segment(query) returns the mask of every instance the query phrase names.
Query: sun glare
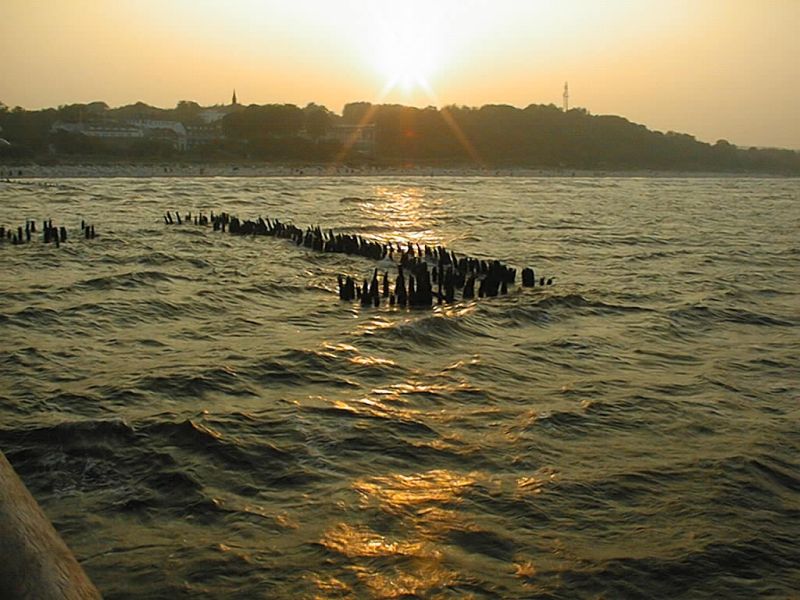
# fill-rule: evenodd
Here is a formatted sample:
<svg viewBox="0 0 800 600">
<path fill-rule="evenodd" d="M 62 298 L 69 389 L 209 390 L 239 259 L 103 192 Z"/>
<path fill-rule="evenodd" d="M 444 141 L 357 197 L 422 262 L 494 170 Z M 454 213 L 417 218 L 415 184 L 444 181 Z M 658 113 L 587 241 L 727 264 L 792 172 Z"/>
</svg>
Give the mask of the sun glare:
<svg viewBox="0 0 800 600">
<path fill-rule="evenodd" d="M 369 43 L 365 49 L 375 69 L 383 79 L 384 93 L 397 89 L 407 94 L 421 89 L 432 96 L 432 81 L 437 72 L 443 67 L 446 60 L 446 33 L 441 12 L 419 2 L 408 2 L 392 6 L 382 5 L 375 6 L 371 21 Z"/>
<path fill-rule="evenodd" d="M 387 81 L 386 85 L 391 88 L 398 87 L 403 91 L 407 93 L 419 86 L 427 90 L 430 86 L 429 80 L 434 70 L 434 61 L 424 45 L 414 40 L 401 41 L 402 36 L 398 36 L 397 40 L 384 44 L 376 58 L 379 68 Z"/>
</svg>

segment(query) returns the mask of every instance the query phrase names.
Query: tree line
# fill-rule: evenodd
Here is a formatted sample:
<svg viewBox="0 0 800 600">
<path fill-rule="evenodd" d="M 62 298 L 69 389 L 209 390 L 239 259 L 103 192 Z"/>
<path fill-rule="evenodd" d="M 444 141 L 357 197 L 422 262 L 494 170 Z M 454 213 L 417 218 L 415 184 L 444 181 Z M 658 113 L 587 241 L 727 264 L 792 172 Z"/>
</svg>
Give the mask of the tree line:
<svg viewBox="0 0 800 600">
<path fill-rule="evenodd" d="M 480 107 L 453 106 L 418 108 L 392 104 L 348 103 L 339 115 L 316 103 L 301 107 L 289 104 L 211 106 L 225 114 L 216 124 L 207 125 L 201 116 L 205 108 L 192 101 L 181 101 L 172 109 L 161 109 L 140 102 L 112 109 L 102 102 L 75 104 L 33 111 L 0 105 L 0 136 L 11 144 L 0 146 L 0 161 L 51 160 L 61 157 L 128 158 L 168 160 L 235 160 L 324 162 L 335 159 L 384 165 L 473 165 L 491 168 L 510 167 L 533 167 L 587 169 L 713 171 L 800 174 L 800 152 L 780 149 L 740 148 L 722 139 L 711 145 L 684 133 L 654 131 L 616 115 L 593 115 L 581 107 L 564 112 L 556 106 L 531 104 L 524 109 L 505 105 L 488 105 Z M 145 138 L 123 146 L 79 134 L 51 131 L 55 122 L 122 123 L 138 119 L 177 121 L 188 127 L 218 127 L 217 137 L 180 153 L 169 140 Z M 359 153 L 329 133 L 342 125 L 375 127 L 374 150 L 369 153 Z"/>
<path fill-rule="evenodd" d="M 741 149 L 722 139 L 710 145 L 684 133 L 653 131 L 619 116 L 593 115 L 580 107 L 565 112 L 553 105 L 531 105 L 523 109 L 505 105 L 489 105 L 477 108 L 455 106 L 419 108 L 391 105 L 374 106 L 368 103 L 356 103 L 345 106 L 343 114 L 344 121 L 375 123 L 377 154 L 385 159 L 393 159 L 405 162 L 478 161 L 490 166 L 532 166 L 589 169 L 634 169 L 751 172 L 800 174 L 800 153 L 791 150 L 750 148 Z"/>
</svg>

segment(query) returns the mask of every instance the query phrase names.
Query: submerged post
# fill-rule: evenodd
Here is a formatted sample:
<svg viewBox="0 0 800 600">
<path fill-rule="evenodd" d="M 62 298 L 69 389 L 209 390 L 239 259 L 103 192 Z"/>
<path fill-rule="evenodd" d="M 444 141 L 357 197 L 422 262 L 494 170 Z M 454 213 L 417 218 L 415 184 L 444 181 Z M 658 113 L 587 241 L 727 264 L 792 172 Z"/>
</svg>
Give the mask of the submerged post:
<svg viewBox="0 0 800 600">
<path fill-rule="evenodd" d="M 0 542 L 0 598 L 12 600 L 78 600 L 99 599 L 100 595 L 66 545 L 3 454 L 0 452 Z"/>
</svg>

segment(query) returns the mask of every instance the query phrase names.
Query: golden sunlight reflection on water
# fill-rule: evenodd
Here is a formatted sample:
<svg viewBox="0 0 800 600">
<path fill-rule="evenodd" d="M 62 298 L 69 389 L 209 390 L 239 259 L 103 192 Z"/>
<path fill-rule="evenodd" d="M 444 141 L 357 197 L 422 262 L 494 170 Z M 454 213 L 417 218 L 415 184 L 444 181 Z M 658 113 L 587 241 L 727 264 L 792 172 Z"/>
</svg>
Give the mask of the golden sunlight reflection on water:
<svg viewBox="0 0 800 600">
<path fill-rule="evenodd" d="M 448 531 L 462 528 L 460 513 L 448 507 L 460 502 L 461 494 L 476 482 L 476 474 L 461 475 L 444 469 L 438 469 L 411 475 L 396 474 L 360 479 L 353 484 L 353 489 L 360 495 L 362 508 L 366 509 L 377 506 L 380 510 L 400 519 L 402 527 L 392 528 L 391 533 L 382 534 L 365 525 L 357 525 L 341 522 L 327 530 L 320 541 L 322 546 L 354 562 L 349 568 L 375 597 L 431 596 L 456 581 L 456 572 L 444 565 L 446 546 L 442 544 L 442 539 Z M 395 559 L 399 561 L 387 569 L 386 563 L 373 564 L 373 559 Z M 329 590 L 333 582 L 321 581 L 317 584 L 321 591 Z"/>
<path fill-rule="evenodd" d="M 418 516 L 418 511 L 425 508 L 431 508 L 430 504 L 437 505 L 447 505 L 460 502 L 460 497 L 468 488 L 476 483 L 477 474 L 459 474 L 448 470 L 440 469 L 412 475 L 395 474 L 387 476 L 373 477 L 355 482 L 353 487 L 361 496 L 364 503 L 376 502 L 383 511 L 400 516 Z"/>
<path fill-rule="evenodd" d="M 503 484 L 486 473 L 475 472 L 461 473 L 445 469 L 434 469 L 418 473 L 366 477 L 355 481 L 352 487 L 359 496 L 362 511 L 378 510 L 396 521 L 392 523 L 380 520 L 387 533 L 381 533 L 365 525 L 340 522 L 323 533 L 321 545 L 351 561 L 349 568 L 374 597 L 393 598 L 408 596 L 444 597 L 447 587 L 459 579 L 456 564 L 469 559 L 450 543 L 451 537 L 462 535 L 493 538 L 492 530 L 472 521 L 461 507 L 465 496 L 476 486 L 493 489 Z M 534 590 L 537 570 L 530 557 L 514 553 L 504 570 L 511 577 L 522 580 L 526 590 Z M 534 494 L 554 478 L 552 472 L 544 470 L 531 476 L 507 482 L 521 494 Z M 317 584 L 321 591 L 328 591 L 346 584 L 321 580 Z M 395 561 L 387 568 L 386 560 Z"/>
<path fill-rule="evenodd" d="M 382 186 L 375 188 L 375 198 L 359 204 L 365 222 L 379 223 L 389 229 L 382 232 L 376 232 L 376 237 L 383 242 L 402 240 L 419 244 L 440 245 L 445 243 L 436 226 L 443 214 L 442 200 L 428 196 L 422 188 L 404 186 L 398 189 Z"/>
<path fill-rule="evenodd" d="M 540 493 L 542 487 L 555 481 L 555 471 L 544 468 L 529 476 L 507 481 L 479 472 L 460 473 L 445 469 L 435 469 L 413 474 L 395 474 L 363 478 L 353 482 L 353 488 L 359 495 L 362 510 L 376 509 L 397 520 L 389 529 L 393 535 L 382 535 L 365 526 L 356 526 L 340 523 L 326 532 L 321 544 L 357 562 L 359 559 L 390 558 L 402 559 L 387 572 L 385 566 L 379 571 L 369 562 L 352 566 L 362 584 L 366 585 L 375 597 L 402 597 L 406 595 L 422 595 L 426 597 L 438 597 L 445 587 L 458 579 L 454 565 L 470 559 L 449 543 L 454 537 L 467 536 L 494 539 L 493 526 L 474 521 L 462 507 L 466 495 L 477 487 L 500 492 L 500 488 L 508 486 L 518 495 L 530 496 Z M 528 556 L 514 552 L 504 570 L 508 576 L 522 580 L 523 588 L 530 591 L 537 589 L 537 567 Z"/>
<path fill-rule="evenodd" d="M 397 557 L 440 558 L 439 553 L 431 546 L 420 540 L 397 540 L 380 534 L 365 526 L 355 526 L 345 523 L 340 523 L 325 532 L 320 542 L 328 550 L 350 558 L 377 557 Z"/>
<path fill-rule="evenodd" d="M 467 382 L 427 383 L 420 381 L 411 380 L 394 384 L 389 386 L 376 388 L 372 389 L 372 394 L 384 401 L 407 403 L 414 397 L 426 398 L 437 397 L 443 397 L 453 393 L 461 391 L 472 392 L 479 392 L 479 388 Z"/>
<path fill-rule="evenodd" d="M 402 409 L 395 406 L 386 405 L 380 401 L 369 398 L 359 398 L 348 401 L 340 400 L 328 400 L 326 401 L 329 406 L 344 413 L 364 418 L 393 420 L 402 423 L 418 423 L 423 416 L 421 411 L 406 409 Z"/>
</svg>

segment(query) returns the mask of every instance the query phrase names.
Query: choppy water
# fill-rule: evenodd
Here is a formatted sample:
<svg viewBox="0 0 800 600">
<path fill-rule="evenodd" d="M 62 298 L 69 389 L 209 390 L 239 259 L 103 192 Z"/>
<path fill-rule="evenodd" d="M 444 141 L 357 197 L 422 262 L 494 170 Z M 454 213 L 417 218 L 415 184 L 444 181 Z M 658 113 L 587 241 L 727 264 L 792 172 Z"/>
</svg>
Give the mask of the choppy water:
<svg viewBox="0 0 800 600">
<path fill-rule="evenodd" d="M 82 217 L 97 225 L 97 240 L 72 239 L 59 249 L 40 243 L 0 246 L 0 445 L 106 598 L 402 597 L 443 598 L 791 597 L 800 587 L 800 188 L 799 180 L 683 179 L 302 178 L 262 179 L 49 180 L 48 184 L 0 184 L 0 225 L 50 217 L 75 232 Z M 193 227 L 166 227 L 162 212 L 212 209 L 247 217 L 266 216 L 379 238 L 433 243 L 556 276 L 556 285 L 427 311 L 362 307 L 337 301 L 335 277 L 339 271 L 366 276 L 374 264 L 365 258 L 317 253 L 274 238 L 239 238 Z"/>
</svg>

